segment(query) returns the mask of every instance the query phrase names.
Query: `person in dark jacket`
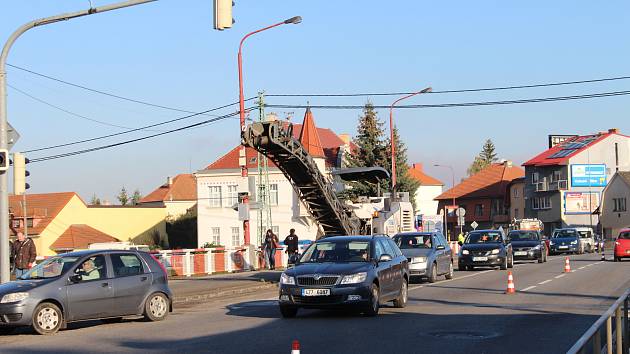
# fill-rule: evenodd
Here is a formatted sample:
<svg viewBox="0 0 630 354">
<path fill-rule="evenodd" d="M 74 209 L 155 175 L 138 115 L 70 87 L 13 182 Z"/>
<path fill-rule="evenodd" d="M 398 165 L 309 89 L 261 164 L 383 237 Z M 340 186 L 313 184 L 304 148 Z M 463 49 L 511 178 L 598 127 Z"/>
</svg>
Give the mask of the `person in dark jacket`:
<svg viewBox="0 0 630 354">
<path fill-rule="evenodd" d="M 22 232 L 17 232 L 17 240 L 13 244 L 12 249 L 14 257 L 15 269 L 15 274 L 16 278 L 18 278 L 29 270 L 34 264 L 37 255 L 36 251 L 36 247 L 34 243 L 31 239 L 26 237 Z"/>
<path fill-rule="evenodd" d="M 298 237 L 295 233 L 295 229 L 290 229 L 290 234 L 285 238 L 284 243 L 287 247 L 286 252 L 288 256 L 288 264 L 292 264 L 296 263 L 296 259 L 298 254 Z"/>
<path fill-rule="evenodd" d="M 270 270 L 275 270 L 275 251 L 278 246 L 279 241 L 277 236 L 273 232 L 271 229 L 268 229 L 266 233 L 265 238 L 263 244 L 263 254 L 265 255 L 265 259 Z"/>
</svg>

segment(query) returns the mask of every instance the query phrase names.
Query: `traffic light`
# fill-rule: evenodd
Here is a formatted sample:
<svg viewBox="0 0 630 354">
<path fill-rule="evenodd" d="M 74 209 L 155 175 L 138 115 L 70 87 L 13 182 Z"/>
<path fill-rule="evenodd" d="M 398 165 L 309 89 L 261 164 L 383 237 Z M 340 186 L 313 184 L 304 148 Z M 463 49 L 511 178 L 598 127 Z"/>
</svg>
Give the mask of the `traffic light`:
<svg viewBox="0 0 630 354">
<path fill-rule="evenodd" d="M 231 28 L 234 21 L 232 15 L 232 9 L 235 4 L 232 0 L 214 0 L 214 29 L 219 30 L 223 30 L 227 28 Z"/>
<path fill-rule="evenodd" d="M 0 149 L 0 171 L 6 171 L 9 167 L 10 162 L 9 161 L 8 150 L 4 149 Z"/>
<path fill-rule="evenodd" d="M 13 170 L 14 191 L 14 195 L 20 195 L 24 194 L 25 190 L 29 189 L 30 185 L 26 182 L 26 178 L 31 174 L 25 168 L 27 163 L 29 163 L 29 160 L 23 154 L 19 153 L 13 153 L 13 164 L 14 172 Z"/>
</svg>

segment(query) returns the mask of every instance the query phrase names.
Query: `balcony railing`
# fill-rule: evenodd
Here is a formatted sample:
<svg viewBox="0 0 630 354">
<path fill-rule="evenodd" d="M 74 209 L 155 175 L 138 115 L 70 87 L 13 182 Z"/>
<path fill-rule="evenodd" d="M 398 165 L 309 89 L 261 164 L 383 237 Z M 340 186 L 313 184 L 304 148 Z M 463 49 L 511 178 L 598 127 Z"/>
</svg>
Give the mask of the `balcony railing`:
<svg viewBox="0 0 630 354">
<path fill-rule="evenodd" d="M 536 192 L 541 192 L 550 190 L 549 189 L 549 185 L 546 181 L 542 181 L 535 184 L 535 188 Z"/>
<path fill-rule="evenodd" d="M 549 187 L 548 189 L 553 191 L 566 190 L 568 189 L 568 184 L 567 180 L 556 180 L 558 181 L 553 181 L 549 183 Z"/>
</svg>

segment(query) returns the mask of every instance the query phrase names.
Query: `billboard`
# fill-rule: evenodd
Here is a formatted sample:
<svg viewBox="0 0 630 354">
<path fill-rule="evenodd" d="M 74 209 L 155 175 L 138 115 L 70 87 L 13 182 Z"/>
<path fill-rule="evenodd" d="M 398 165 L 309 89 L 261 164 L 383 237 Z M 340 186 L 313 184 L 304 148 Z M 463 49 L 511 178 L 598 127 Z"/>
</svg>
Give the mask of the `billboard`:
<svg viewBox="0 0 630 354">
<path fill-rule="evenodd" d="M 428 232 L 432 232 L 437 230 L 444 233 L 443 224 L 443 215 L 422 215 L 421 231 Z"/>
<path fill-rule="evenodd" d="M 571 187 L 605 187 L 607 182 L 606 171 L 606 164 L 571 164 Z"/>
<path fill-rule="evenodd" d="M 564 214 L 587 214 L 591 213 L 596 210 L 599 205 L 599 198 L 600 196 L 598 192 L 564 192 L 564 201 L 565 207 Z"/>
</svg>

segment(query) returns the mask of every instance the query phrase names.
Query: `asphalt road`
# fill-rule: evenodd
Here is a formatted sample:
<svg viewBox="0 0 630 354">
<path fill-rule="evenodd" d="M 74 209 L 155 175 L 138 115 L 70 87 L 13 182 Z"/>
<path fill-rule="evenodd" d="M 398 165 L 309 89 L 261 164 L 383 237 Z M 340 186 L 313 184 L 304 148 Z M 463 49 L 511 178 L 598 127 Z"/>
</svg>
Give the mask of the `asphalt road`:
<svg viewBox="0 0 630 354">
<path fill-rule="evenodd" d="M 72 325 L 69 329 L 52 336 L 38 336 L 26 330 L 17 335 L 0 337 L 0 353 L 83 353 L 89 352 L 224 353 L 290 353 L 292 339 L 300 340 L 302 353 L 559 353 L 565 352 L 630 283 L 630 263 L 601 262 L 598 255 L 571 256 L 573 273 L 563 274 L 563 257 L 554 257 L 546 264 L 518 264 L 513 270 L 517 294 L 506 296 L 507 272 L 496 270 L 457 272 L 454 280 L 410 285 L 409 306 L 400 310 L 387 305 L 375 319 L 344 313 L 309 310 L 301 311 L 296 319 L 281 319 L 274 300 L 278 291 L 271 289 L 253 295 L 215 301 L 210 303 L 177 309 L 164 322 L 150 323 L 131 319 L 118 324 L 105 325 L 98 321 Z"/>
</svg>

